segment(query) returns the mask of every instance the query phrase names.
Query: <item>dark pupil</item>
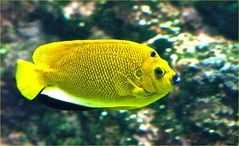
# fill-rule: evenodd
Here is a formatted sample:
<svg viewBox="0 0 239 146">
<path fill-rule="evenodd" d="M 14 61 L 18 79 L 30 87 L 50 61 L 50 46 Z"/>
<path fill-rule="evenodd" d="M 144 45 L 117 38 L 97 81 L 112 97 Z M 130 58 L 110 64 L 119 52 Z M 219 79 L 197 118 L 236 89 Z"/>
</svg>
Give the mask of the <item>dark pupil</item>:
<svg viewBox="0 0 239 146">
<path fill-rule="evenodd" d="M 154 52 L 152 52 L 151 55 L 151 57 L 155 57 L 156 53 Z"/>
<path fill-rule="evenodd" d="M 161 68 L 157 67 L 155 70 L 155 74 L 159 76 L 162 76 L 163 74 L 163 70 Z"/>
</svg>

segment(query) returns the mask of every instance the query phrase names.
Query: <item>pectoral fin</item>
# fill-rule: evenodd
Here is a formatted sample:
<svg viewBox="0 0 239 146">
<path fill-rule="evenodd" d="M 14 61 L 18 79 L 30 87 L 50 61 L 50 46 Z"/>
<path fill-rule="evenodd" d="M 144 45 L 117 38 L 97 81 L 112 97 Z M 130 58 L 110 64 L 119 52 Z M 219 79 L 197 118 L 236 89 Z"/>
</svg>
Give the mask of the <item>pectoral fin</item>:
<svg viewBox="0 0 239 146">
<path fill-rule="evenodd" d="M 138 86 L 129 78 L 126 77 L 128 76 L 121 74 L 123 73 L 118 73 L 118 79 L 115 85 L 117 91 L 119 95 L 124 96 L 143 96 L 147 94 L 144 89 Z"/>
</svg>

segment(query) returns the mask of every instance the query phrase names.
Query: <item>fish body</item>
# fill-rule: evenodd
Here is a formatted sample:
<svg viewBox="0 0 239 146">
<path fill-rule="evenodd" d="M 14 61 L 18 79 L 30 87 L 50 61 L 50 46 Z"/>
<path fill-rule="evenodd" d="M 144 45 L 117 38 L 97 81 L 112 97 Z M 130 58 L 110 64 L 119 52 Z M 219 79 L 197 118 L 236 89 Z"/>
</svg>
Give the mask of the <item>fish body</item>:
<svg viewBox="0 0 239 146">
<path fill-rule="evenodd" d="M 145 106 L 163 97 L 173 89 L 174 85 L 179 78 L 175 72 L 169 67 L 168 63 L 164 60 L 151 48 L 145 45 L 123 40 L 77 40 L 73 41 L 56 42 L 43 45 L 37 48 L 33 55 L 33 63 L 18 59 L 17 64 L 16 79 L 18 87 L 23 96 L 30 100 L 34 99 L 39 94 L 43 94 L 55 99 L 69 103 L 87 107 L 96 108 L 127 109 L 133 109 Z"/>
</svg>

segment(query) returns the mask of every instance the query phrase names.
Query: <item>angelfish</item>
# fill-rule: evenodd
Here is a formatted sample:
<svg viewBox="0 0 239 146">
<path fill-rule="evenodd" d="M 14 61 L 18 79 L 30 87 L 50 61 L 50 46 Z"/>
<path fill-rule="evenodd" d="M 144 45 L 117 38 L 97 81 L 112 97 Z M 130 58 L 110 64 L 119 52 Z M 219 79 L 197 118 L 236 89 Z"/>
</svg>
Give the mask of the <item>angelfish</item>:
<svg viewBox="0 0 239 146">
<path fill-rule="evenodd" d="M 17 60 L 16 77 L 17 86 L 23 96 L 30 100 L 38 98 L 49 102 L 51 106 L 58 105 L 58 108 L 69 109 L 72 107 L 98 108 L 122 109 L 126 110 L 140 108 L 154 102 L 168 94 L 180 80 L 179 76 L 175 71 L 171 69 L 167 62 L 158 55 L 156 51 L 148 46 L 125 40 L 74 40 L 70 41 L 55 42 L 43 45 L 37 48 L 32 55 L 33 63 L 22 60 Z"/>
</svg>

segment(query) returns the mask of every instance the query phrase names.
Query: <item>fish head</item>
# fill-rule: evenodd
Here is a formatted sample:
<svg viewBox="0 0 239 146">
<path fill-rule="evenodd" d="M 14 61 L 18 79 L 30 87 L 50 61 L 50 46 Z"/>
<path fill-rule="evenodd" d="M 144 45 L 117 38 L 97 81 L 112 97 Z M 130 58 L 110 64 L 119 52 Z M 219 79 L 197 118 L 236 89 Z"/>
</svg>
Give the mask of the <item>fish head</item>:
<svg viewBox="0 0 239 146">
<path fill-rule="evenodd" d="M 141 80 L 141 87 L 144 88 L 145 91 L 155 96 L 155 95 L 158 96 L 162 97 L 169 93 L 174 87 L 174 86 L 180 82 L 180 78 L 176 72 L 170 67 L 167 61 L 163 59 L 153 50 L 152 52 L 151 50 L 151 54 L 144 62 L 141 69 L 142 69 L 143 73 Z"/>
</svg>

